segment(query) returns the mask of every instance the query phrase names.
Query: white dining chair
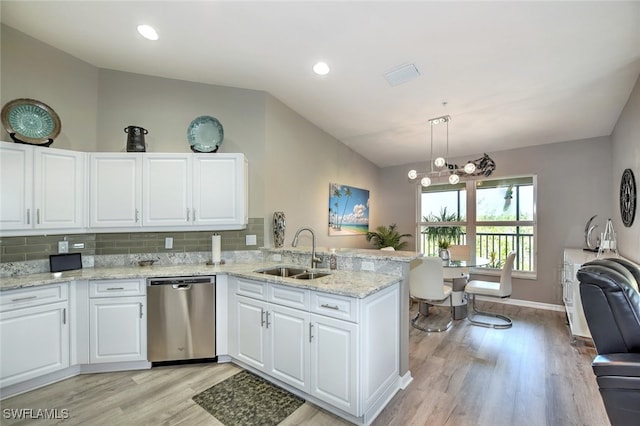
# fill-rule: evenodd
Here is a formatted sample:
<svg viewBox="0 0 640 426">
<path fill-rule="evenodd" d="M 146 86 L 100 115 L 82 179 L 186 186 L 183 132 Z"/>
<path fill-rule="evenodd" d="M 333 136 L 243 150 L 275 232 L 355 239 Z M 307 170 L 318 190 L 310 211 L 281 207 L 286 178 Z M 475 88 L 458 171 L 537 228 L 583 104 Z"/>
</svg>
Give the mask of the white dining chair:
<svg viewBox="0 0 640 426">
<path fill-rule="evenodd" d="M 471 309 L 468 315 L 468 319 L 472 324 L 491 328 L 508 328 L 512 326 L 512 321 L 508 316 L 490 312 L 478 311 L 476 304 L 476 295 L 500 298 L 507 298 L 511 296 L 512 288 L 512 273 L 516 254 L 515 250 L 508 254 L 501 272 L 500 281 L 496 282 L 476 280 L 469 281 L 465 287 L 465 293 L 471 296 Z M 502 321 L 497 323 L 482 321 L 475 319 L 476 316 L 484 316 L 497 318 Z"/>
<path fill-rule="evenodd" d="M 444 284 L 443 267 L 442 260 L 438 257 L 423 257 L 418 260 L 418 264 L 411 269 L 410 274 L 410 298 L 419 303 L 418 313 L 411 322 L 413 327 L 423 331 L 432 332 L 441 332 L 447 330 L 451 325 L 453 320 L 452 289 Z M 446 306 L 448 301 L 448 306 L 451 311 L 450 317 L 448 321 L 445 325 L 432 325 L 428 324 L 429 310 L 429 306 Z M 425 326 L 419 325 L 424 322 Z"/>
</svg>

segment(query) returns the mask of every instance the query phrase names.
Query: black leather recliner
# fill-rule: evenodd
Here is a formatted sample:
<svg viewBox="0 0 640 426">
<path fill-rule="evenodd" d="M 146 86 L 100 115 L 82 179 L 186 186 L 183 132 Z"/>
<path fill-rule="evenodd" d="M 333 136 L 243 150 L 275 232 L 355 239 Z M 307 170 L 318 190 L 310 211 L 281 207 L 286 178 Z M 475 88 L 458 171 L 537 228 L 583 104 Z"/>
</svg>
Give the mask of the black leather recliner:
<svg viewBox="0 0 640 426">
<path fill-rule="evenodd" d="M 598 354 L 593 361 L 592 366 L 611 425 L 640 425 L 640 295 L 637 288 L 640 283 L 640 269 L 629 262 L 618 258 L 591 261 L 583 265 L 576 274 L 580 284 L 580 292 L 584 314 Z"/>
</svg>

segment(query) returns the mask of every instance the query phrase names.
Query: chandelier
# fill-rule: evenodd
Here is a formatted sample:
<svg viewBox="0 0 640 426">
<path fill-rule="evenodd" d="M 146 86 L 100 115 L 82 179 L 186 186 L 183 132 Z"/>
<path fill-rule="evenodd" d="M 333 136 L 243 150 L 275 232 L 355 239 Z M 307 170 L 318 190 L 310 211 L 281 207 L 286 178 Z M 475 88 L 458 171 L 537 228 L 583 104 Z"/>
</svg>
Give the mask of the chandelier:
<svg viewBox="0 0 640 426">
<path fill-rule="evenodd" d="M 416 181 L 419 179 L 420 184 L 424 187 L 430 186 L 434 180 L 438 181 L 447 175 L 449 184 L 456 184 L 460 182 L 460 177 L 473 176 L 490 176 L 495 169 L 495 162 L 485 153 L 481 158 L 469 161 L 462 167 L 448 162 L 449 140 L 449 123 L 452 118 L 448 115 L 429 119 L 431 140 L 430 149 L 430 170 L 420 173 L 415 170 L 410 170 L 407 175 L 411 181 Z M 446 157 L 439 156 L 433 160 L 433 127 L 441 124 L 446 124 Z"/>
</svg>

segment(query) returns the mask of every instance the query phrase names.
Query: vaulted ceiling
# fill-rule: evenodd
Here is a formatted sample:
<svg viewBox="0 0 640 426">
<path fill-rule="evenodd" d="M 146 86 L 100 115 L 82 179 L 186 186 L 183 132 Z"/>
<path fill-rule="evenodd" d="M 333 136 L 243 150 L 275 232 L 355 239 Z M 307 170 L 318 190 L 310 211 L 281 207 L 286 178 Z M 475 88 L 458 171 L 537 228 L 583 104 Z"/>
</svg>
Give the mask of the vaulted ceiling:
<svg viewBox="0 0 640 426">
<path fill-rule="evenodd" d="M 1 1 L 1 22 L 98 67 L 198 82 L 266 91 L 348 146 L 381 167 L 409 163 L 429 157 L 428 119 L 447 114 L 452 118 L 449 131 L 450 156 L 474 156 L 484 152 L 609 135 L 640 73 L 640 2 L 585 1 L 547 2 L 291 1 L 197 1 L 193 2 L 173 1 Z M 414 65 L 420 75 L 406 82 L 392 86 L 383 75 L 404 65 Z M 143 39 L 135 30 L 142 22 L 156 27 L 160 39 L 154 42 Z M 312 65 L 322 59 L 332 68 L 327 76 L 313 74 Z"/>
</svg>

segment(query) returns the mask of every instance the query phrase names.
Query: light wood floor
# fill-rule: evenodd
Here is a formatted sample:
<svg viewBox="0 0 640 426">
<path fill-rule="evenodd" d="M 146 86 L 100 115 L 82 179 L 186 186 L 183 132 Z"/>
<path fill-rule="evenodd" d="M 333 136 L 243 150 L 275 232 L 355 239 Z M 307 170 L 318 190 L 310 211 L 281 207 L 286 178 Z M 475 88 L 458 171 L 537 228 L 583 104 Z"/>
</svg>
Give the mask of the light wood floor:
<svg viewBox="0 0 640 426">
<path fill-rule="evenodd" d="M 400 391 L 375 421 L 374 425 L 484 426 L 517 425 L 575 425 L 600 426 L 609 424 L 590 365 L 595 350 L 581 345 L 571 346 L 563 313 L 487 303 L 483 306 L 504 312 L 515 320 L 512 329 L 496 330 L 473 326 L 467 321 L 456 321 L 451 329 L 443 333 L 426 333 L 410 328 L 410 367 L 414 380 L 404 391 Z M 61 423 L 67 425 L 220 425 L 215 419 L 191 400 L 192 396 L 237 372 L 238 368 L 230 364 L 211 364 L 174 367 L 162 367 L 144 371 L 82 375 L 2 401 L 2 408 L 67 409 L 71 417 Z M 281 425 L 333 425 L 345 423 L 332 415 L 307 403 L 284 421 Z M 0 410 L 0 424 L 56 424 L 45 420 L 17 421 L 5 419 Z"/>
</svg>

